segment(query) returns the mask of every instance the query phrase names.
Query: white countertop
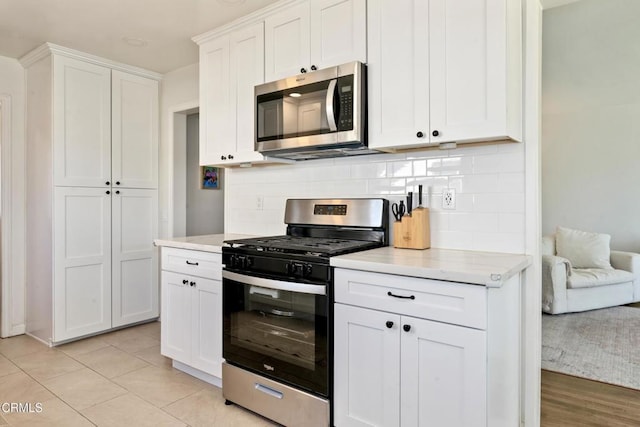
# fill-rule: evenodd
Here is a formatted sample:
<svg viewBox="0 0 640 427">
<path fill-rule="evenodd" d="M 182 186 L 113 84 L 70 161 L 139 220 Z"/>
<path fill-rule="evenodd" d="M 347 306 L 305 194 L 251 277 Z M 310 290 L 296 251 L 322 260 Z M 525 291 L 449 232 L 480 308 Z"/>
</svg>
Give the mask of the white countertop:
<svg viewBox="0 0 640 427">
<path fill-rule="evenodd" d="M 252 235 L 224 233 L 223 234 L 202 235 L 198 236 L 180 237 L 168 239 L 157 239 L 153 241 L 156 246 L 163 246 L 209 252 L 221 253 L 224 240 L 228 240 L 257 237 Z"/>
<path fill-rule="evenodd" d="M 404 249 L 398 249 L 391 247 L 384 247 L 371 250 L 333 257 L 330 259 L 331 266 L 352 269 L 391 274 L 450 281 L 477 284 L 492 287 L 500 287 L 507 280 L 527 267 L 531 264 L 531 256 L 526 255 L 443 249 L 428 249 L 424 250 Z"/>
</svg>

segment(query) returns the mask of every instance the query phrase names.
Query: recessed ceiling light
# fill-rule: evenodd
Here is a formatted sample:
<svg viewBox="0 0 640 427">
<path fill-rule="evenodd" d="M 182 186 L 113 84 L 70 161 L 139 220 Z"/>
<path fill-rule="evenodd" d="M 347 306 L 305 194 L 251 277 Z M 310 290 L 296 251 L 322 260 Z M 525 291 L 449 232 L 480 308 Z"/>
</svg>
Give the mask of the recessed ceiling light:
<svg viewBox="0 0 640 427">
<path fill-rule="evenodd" d="M 301 94 L 296 92 L 293 92 L 288 95 L 291 97 L 295 97 L 293 98 L 301 97 Z"/>
<path fill-rule="evenodd" d="M 148 45 L 148 41 L 144 39 L 135 37 L 123 37 L 122 40 L 127 44 L 134 47 L 143 47 Z"/>
</svg>

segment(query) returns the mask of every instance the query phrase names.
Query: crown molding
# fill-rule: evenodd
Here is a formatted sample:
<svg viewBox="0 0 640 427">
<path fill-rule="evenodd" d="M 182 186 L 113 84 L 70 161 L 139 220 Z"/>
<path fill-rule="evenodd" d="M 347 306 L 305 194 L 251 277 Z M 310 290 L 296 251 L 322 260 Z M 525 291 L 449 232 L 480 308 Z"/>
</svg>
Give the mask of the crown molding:
<svg viewBox="0 0 640 427">
<path fill-rule="evenodd" d="M 156 80 L 162 80 L 162 74 L 141 68 L 109 60 L 104 58 L 61 46 L 47 42 L 18 59 L 23 67 L 27 68 L 42 59 L 50 55 L 58 55 L 67 57 L 98 65 L 105 66 L 109 68 L 148 78 Z"/>
<path fill-rule="evenodd" d="M 231 32 L 242 26 L 256 23 L 264 20 L 268 16 L 273 14 L 281 10 L 295 5 L 304 3 L 309 0 L 282 0 L 271 5 L 267 6 L 252 13 L 241 17 L 235 20 L 209 31 L 196 36 L 192 37 L 192 41 L 200 45 L 201 44 Z"/>
</svg>

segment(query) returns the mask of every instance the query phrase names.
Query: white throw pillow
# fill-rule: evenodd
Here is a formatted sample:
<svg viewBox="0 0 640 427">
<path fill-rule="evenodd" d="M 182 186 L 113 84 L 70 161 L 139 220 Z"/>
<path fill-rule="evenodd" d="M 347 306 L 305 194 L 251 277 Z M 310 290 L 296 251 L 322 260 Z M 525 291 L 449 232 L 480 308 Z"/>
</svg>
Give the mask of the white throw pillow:
<svg viewBox="0 0 640 427">
<path fill-rule="evenodd" d="M 557 255 L 568 259 L 574 268 L 604 268 L 611 269 L 610 258 L 610 242 L 611 236 L 607 234 L 602 234 L 570 229 L 562 227 L 557 227 L 556 236 L 556 247 Z"/>
</svg>

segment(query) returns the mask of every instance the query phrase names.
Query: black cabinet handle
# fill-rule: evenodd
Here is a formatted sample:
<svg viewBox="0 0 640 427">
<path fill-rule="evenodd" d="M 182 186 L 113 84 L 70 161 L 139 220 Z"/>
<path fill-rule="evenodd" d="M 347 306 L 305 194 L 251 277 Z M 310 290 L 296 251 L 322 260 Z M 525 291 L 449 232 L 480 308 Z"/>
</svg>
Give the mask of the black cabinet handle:
<svg viewBox="0 0 640 427">
<path fill-rule="evenodd" d="M 197 266 L 200 264 L 197 262 L 191 262 L 188 260 L 186 260 L 186 264 L 191 265 Z"/>
<path fill-rule="evenodd" d="M 194 281 L 190 282 L 190 286 L 193 287 L 197 286 L 196 285 L 196 283 L 197 282 Z"/>
<path fill-rule="evenodd" d="M 120 185 L 120 181 L 116 181 L 116 185 Z"/>
<path fill-rule="evenodd" d="M 106 181 L 105 183 L 106 185 L 110 185 L 110 181 Z"/>
<path fill-rule="evenodd" d="M 308 71 L 304 68 L 301 68 L 300 71 L 301 73 L 305 73 Z"/>
<path fill-rule="evenodd" d="M 391 328 L 393 327 L 394 323 L 393 321 L 387 321 L 386 323 L 386 327 L 390 329 Z"/>
<path fill-rule="evenodd" d="M 416 137 L 421 138 L 425 137 L 424 136 L 424 133 L 421 131 L 419 131 L 416 133 Z"/>
<path fill-rule="evenodd" d="M 120 194 L 120 191 L 118 190 L 117 189 L 115 193 L 117 194 Z"/>
<path fill-rule="evenodd" d="M 415 296 L 414 295 L 406 296 L 399 295 L 393 294 L 393 293 L 389 291 L 387 294 L 389 296 L 397 298 L 405 299 L 409 299 L 414 300 L 415 298 Z"/>
<path fill-rule="evenodd" d="M 188 284 L 188 280 L 187 279 L 183 279 L 182 283 L 185 285 Z"/>
<path fill-rule="evenodd" d="M 432 133 L 433 136 L 435 137 L 439 136 L 439 132 L 438 130 L 434 130 Z"/>
<path fill-rule="evenodd" d="M 235 157 L 233 155 L 229 154 L 228 157 L 229 159 L 233 159 Z"/>
<path fill-rule="evenodd" d="M 403 324 L 403 329 L 405 332 L 409 332 L 411 328 L 411 325 L 407 324 L 405 324 L 404 326 Z"/>
<path fill-rule="evenodd" d="M 227 159 L 226 156 L 221 156 L 221 160 L 226 160 Z"/>
<path fill-rule="evenodd" d="M 313 71 L 317 70 L 317 68 L 314 64 L 313 66 L 312 64 L 311 69 Z"/>
<path fill-rule="evenodd" d="M 108 191 L 107 189 L 106 194 L 109 195 L 110 193 L 109 189 Z"/>
</svg>

